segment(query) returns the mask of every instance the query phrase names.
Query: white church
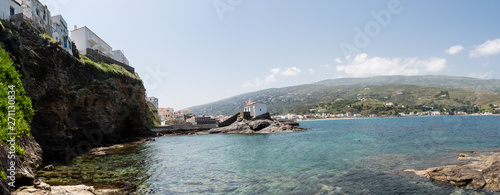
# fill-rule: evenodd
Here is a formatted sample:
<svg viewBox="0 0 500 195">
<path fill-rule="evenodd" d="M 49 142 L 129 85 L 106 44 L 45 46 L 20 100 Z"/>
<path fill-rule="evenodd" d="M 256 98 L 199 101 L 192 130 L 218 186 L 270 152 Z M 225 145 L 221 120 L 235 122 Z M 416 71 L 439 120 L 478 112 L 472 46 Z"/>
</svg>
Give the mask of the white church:
<svg viewBox="0 0 500 195">
<path fill-rule="evenodd" d="M 259 116 L 263 114 L 267 113 L 267 105 L 264 103 L 260 101 L 252 102 L 250 99 L 247 104 L 242 108 L 244 108 L 244 112 L 250 112 L 250 115 L 253 117 Z"/>
</svg>

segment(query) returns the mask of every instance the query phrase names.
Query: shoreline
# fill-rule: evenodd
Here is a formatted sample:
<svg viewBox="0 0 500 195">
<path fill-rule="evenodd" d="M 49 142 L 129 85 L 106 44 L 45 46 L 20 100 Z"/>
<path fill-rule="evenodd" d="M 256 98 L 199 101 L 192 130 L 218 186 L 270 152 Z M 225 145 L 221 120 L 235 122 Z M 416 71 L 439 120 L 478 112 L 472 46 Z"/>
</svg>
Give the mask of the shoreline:
<svg viewBox="0 0 500 195">
<path fill-rule="evenodd" d="M 90 152 L 81 156 L 99 157 L 100 156 L 113 155 L 117 151 L 124 150 L 131 147 L 137 147 L 141 144 L 151 142 L 155 140 L 158 136 L 155 137 L 147 138 L 134 142 L 127 142 L 116 144 L 106 147 L 96 147 L 89 151 Z M 91 191 L 87 189 L 94 188 L 93 194 L 112 193 L 119 193 L 129 189 L 121 187 L 110 188 L 108 184 L 107 188 L 103 185 L 89 185 L 83 182 L 73 185 L 53 185 L 54 189 L 58 189 L 60 187 L 71 189 L 78 189 L 82 190 L 81 184 L 85 185 L 86 187 L 82 189 L 86 189 L 89 191 Z M 493 152 L 500 153 L 500 148 L 496 147 L 494 148 L 476 148 L 471 151 L 465 148 L 461 151 L 466 154 L 470 153 L 476 155 L 480 154 L 493 153 Z M 340 118 L 338 119 L 317 119 L 320 120 L 332 120 L 355 119 L 367 119 L 365 118 Z M 462 160 L 466 160 L 470 161 L 479 160 L 474 158 L 463 158 Z M 395 117 L 376 117 L 379 118 L 397 118 Z M 418 172 L 415 170 L 404 170 L 407 171 L 412 171 L 416 173 Z M 201 133 L 196 135 L 210 134 L 208 133 Z M 37 189 L 35 188 L 26 187 L 26 189 L 30 188 L 32 190 Z M 471 155 L 466 157 L 477 157 L 472 155 Z M 280 132 L 272 132 L 271 134 L 278 133 Z M 136 189 L 130 192 L 133 193 Z M 219 134 L 225 134 L 224 132 Z M 256 132 L 251 134 L 257 134 Z M 494 116 L 499 116 L 498 114 Z M 427 117 L 432 117 L 431 115 Z M 39 176 L 37 172 L 37 177 Z M 18 192 L 14 194 L 19 194 Z M 79 186 L 81 187 L 74 187 Z M 22 188 L 22 187 L 17 190 Z"/>
<path fill-rule="evenodd" d="M 469 187 L 481 190 L 485 190 L 493 192 L 500 192 L 500 181 L 498 177 L 500 170 L 500 147 L 474 151 L 466 151 L 458 154 L 458 163 L 450 163 L 450 165 L 428 168 L 424 170 L 406 169 L 402 171 L 407 172 L 411 172 L 418 176 L 430 179 L 434 182 L 443 184 L 468 188 Z"/>
<path fill-rule="evenodd" d="M 377 117 L 355 117 L 337 118 L 326 118 L 316 119 L 300 120 L 296 120 L 297 122 L 314 121 L 333 120 L 342 120 L 361 119 L 368 119 L 387 118 L 407 118 L 426 117 L 455 117 L 472 116 L 476 117 L 487 116 L 500 116 L 500 114 L 493 114 L 489 115 L 448 115 L 430 116 L 395 116 Z"/>
<path fill-rule="evenodd" d="M 81 169 L 82 164 L 93 159 L 99 159 L 106 158 L 106 156 L 116 155 L 128 153 L 132 149 L 136 149 L 142 144 L 154 142 L 156 137 L 152 137 L 148 138 L 144 138 L 138 141 L 118 143 L 110 146 L 93 148 L 87 153 L 79 156 L 73 159 L 71 164 L 58 166 L 48 165 L 35 171 L 36 177 L 39 183 L 35 183 L 35 185 L 23 186 L 12 192 L 12 194 L 21 195 L 36 194 L 67 193 L 80 195 L 107 194 L 127 194 L 134 193 L 137 189 L 136 184 L 128 182 L 128 178 L 110 177 L 114 181 L 109 182 L 105 181 L 101 181 L 97 178 L 98 181 L 94 181 L 90 172 L 88 173 Z M 82 162 L 73 162 L 77 159 Z M 85 179 L 83 178 L 92 178 L 92 179 Z"/>
</svg>

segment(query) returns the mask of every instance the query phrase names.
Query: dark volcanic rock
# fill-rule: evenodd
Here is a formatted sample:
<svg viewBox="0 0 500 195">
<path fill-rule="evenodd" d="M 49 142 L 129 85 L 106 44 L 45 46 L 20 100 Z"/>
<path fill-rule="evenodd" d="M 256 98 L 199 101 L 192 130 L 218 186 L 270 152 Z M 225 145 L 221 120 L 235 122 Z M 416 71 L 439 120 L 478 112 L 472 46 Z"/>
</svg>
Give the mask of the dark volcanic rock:
<svg viewBox="0 0 500 195">
<path fill-rule="evenodd" d="M 209 130 L 209 133 L 241 133 L 245 134 L 256 133 L 267 133 L 288 132 L 298 131 L 306 129 L 298 128 L 298 123 L 292 124 L 288 124 L 277 121 L 270 118 L 269 114 L 265 114 L 255 118 L 251 119 L 238 118 L 235 122 L 230 125 Z"/>
<path fill-rule="evenodd" d="M 18 30 L 19 36 L 4 33 L 0 40 L 3 47 L 10 53 L 16 67 L 23 76 L 22 81 L 27 94 L 31 99 L 35 113 L 32 122 L 31 132 L 44 151 L 44 163 L 66 163 L 73 157 L 84 153 L 94 147 L 113 144 L 123 141 L 128 141 L 132 138 L 148 136 L 152 135 L 146 126 L 152 123 L 152 118 L 145 99 L 145 90 L 141 80 L 128 75 L 106 72 L 92 65 L 83 63 L 78 59 L 61 49 L 57 43 L 50 43 L 46 40 L 41 38 L 24 22 Z"/>
<path fill-rule="evenodd" d="M 92 148 L 104 145 L 110 145 L 119 142 L 137 140 L 141 137 L 154 136 L 146 126 L 153 124 L 153 117 L 145 99 L 145 91 L 142 81 L 132 74 L 123 74 L 111 71 L 106 71 L 90 64 L 85 64 L 78 57 L 70 55 L 56 43 L 51 43 L 47 40 L 42 38 L 39 34 L 29 23 L 17 23 L 18 29 L 7 23 L 0 27 L 0 44 L 10 55 L 15 67 L 22 76 L 23 86 L 27 95 L 31 99 L 34 111 L 31 127 L 31 133 L 35 139 L 25 136 L 18 145 L 25 149 L 26 155 L 17 159 L 16 186 L 29 184 L 34 180 L 33 170 L 41 166 L 43 149 L 43 161 L 47 164 L 52 164 L 56 165 L 69 163 L 71 158 L 85 153 Z M 1 157 L 7 150 L 4 144 L 0 149 Z M 0 186 L 0 191 L 5 195 L 5 185 L 3 182 Z M 6 163 L 2 157 L 0 166 L 5 169 Z"/>
</svg>

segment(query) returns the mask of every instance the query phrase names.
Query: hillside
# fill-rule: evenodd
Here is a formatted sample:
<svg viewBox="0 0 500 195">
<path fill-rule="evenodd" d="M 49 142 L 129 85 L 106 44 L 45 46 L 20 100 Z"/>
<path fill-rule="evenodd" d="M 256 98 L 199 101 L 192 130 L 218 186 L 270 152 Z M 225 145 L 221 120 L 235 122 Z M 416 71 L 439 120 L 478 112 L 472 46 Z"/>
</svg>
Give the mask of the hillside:
<svg viewBox="0 0 500 195">
<path fill-rule="evenodd" d="M 500 91 L 500 80 L 486 80 L 463 77 L 441 76 L 389 76 L 385 77 L 376 77 L 355 79 L 351 78 L 347 79 L 339 79 L 327 80 L 316 83 L 289 87 L 268 89 L 236 96 L 208 104 L 193 107 L 189 108 L 195 113 L 199 114 L 218 115 L 220 114 L 229 115 L 240 111 L 242 107 L 248 99 L 264 101 L 268 104 L 268 108 L 272 114 L 278 114 L 293 111 L 297 111 L 297 108 L 311 106 L 321 103 L 334 101 L 338 99 L 351 100 L 355 100 L 363 98 L 368 99 L 376 99 L 385 102 L 393 102 L 406 105 L 441 104 L 449 106 L 478 105 L 484 105 L 492 103 L 499 103 L 500 99 L 499 94 L 493 92 Z M 443 91 L 449 91 L 450 97 L 446 99 L 435 97 Z M 399 91 L 404 94 L 397 95 Z"/>
<path fill-rule="evenodd" d="M 314 84 L 333 86 L 346 85 L 369 86 L 373 85 L 390 84 L 404 84 L 426 86 L 469 90 L 476 91 L 483 91 L 495 93 L 500 93 L 500 80 L 496 79 L 487 79 L 489 80 L 475 78 L 463 77 L 450 76 L 438 75 L 427 75 L 425 76 L 380 76 L 364 78 L 352 78 L 330 79 L 318 82 Z"/>
</svg>

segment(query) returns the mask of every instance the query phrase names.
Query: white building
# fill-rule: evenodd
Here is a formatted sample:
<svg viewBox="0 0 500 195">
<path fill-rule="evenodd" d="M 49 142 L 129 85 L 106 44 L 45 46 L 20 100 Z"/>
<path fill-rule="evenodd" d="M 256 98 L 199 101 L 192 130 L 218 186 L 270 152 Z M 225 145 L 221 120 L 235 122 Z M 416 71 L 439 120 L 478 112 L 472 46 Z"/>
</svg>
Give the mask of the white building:
<svg viewBox="0 0 500 195">
<path fill-rule="evenodd" d="M 430 115 L 435 116 L 439 116 L 442 114 L 438 111 L 432 111 L 431 110 Z"/>
<path fill-rule="evenodd" d="M 22 0 L 21 7 L 22 5 L 23 13 L 23 17 L 28 20 L 37 28 L 51 36 L 52 29 L 51 20 L 51 15 L 49 10 L 47 6 L 42 4 L 39 0 Z"/>
<path fill-rule="evenodd" d="M 158 98 L 157 98 L 153 96 L 154 97 L 146 97 L 146 100 L 150 102 L 155 106 L 157 110 L 159 109 Z"/>
<path fill-rule="evenodd" d="M 11 16 L 16 14 L 23 13 L 23 8 L 22 10 L 21 2 L 17 0 L 0 0 L 0 18 L 6 20 L 8 20 Z"/>
<path fill-rule="evenodd" d="M 112 47 L 109 45 L 102 39 L 100 37 L 85 26 L 77 29 L 75 25 L 75 29 L 71 32 L 71 38 L 75 44 L 81 54 L 86 55 L 87 53 L 87 49 L 92 49 L 97 50 L 104 55 L 109 56 L 107 57 L 113 58 L 114 54 L 113 55 Z"/>
<path fill-rule="evenodd" d="M 130 65 L 128 60 L 125 56 L 123 51 L 121 50 L 113 50 L 113 59 L 115 59 L 117 61 L 127 65 Z"/>
<path fill-rule="evenodd" d="M 52 27 L 52 37 L 55 39 L 60 42 L 62 48 L 66 50 L 68 53 L 72 54 L 72 47 L 71 40 L 69 37 L 69 35 L 66 21 L 64 19 L 61 15 L 59 15 L 51 17 Z"/>
<path fill-rule="evenodd" d="M 250 99 L 248 103 L 248 104 L 243 107 L 244 108 L 244 112 L 250 112 L 250 115 L 253 117 L 259 116 L 263 114 L 267 113 L 267 107 L 265 103 L 259 101 L 253 102 L 252 103 Z"/>
</svg>

